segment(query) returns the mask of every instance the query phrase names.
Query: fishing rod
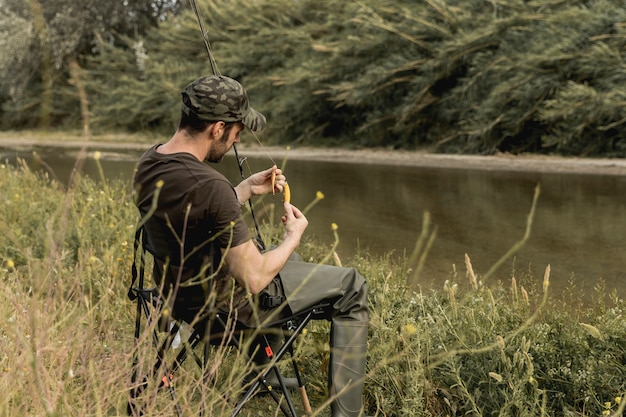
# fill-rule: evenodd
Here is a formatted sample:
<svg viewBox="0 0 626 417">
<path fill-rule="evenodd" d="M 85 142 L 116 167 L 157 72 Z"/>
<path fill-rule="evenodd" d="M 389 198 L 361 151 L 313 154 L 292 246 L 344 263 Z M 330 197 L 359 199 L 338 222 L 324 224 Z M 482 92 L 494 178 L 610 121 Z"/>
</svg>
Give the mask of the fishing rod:
<svg viewBox="0 0 626 417">
<path fill-rule="evenodd" d="M 221 74 L 218 69 L 217 64 L 214 58 L 208 37 L 208 32 L 204 26 L 203 20 L 201 17 L 199 9 L 197 5 L 196 0 L 190 0 L 190 4 L 196 16 L 199 27 L 208 55 L 213 75 L 220 76 Z"/>
<path fill-rule="evenodd" d="M 222 76 L 217 66 L 216 61 L 214 57 L 208 36 L 208 32 L 205 28 L 196 0 L 189 0 L 196 17 L 205 47 L 206 48 L 211 67 L 212 74 L 218 76 Z M 261 148 L 265 153 L 272 163 L 276 165 L 276 163 L 272 157 L 264 146 L 255 132 L 250 129 L 249 130 L 253 136 Z"/>
<path fill-rule="evenodd" d="M 220 76 L 220 73 L 213 55 L 207 33 L 204 26 L 196 0 L 189 0 L 192 8 L 194 10 L 202 36 L 208 55 L 213 75 Z M 257 236 L 255 239 L 260 250 L 265 251 L 266 247 L 261 235 L 257 220 L 256 219 L 253 206 L 251 199 L 249 199 L 248 203 L 250 211 L 254 224 Z M 295 369 L 297 378 L 300 386 L 299 389 L 301 399 L 306 413 L 311 413 L 311 408 L 305 386 L 301 381 L 296 366 Z M 233 147 L 242 180 L 245 179 L 243 168 L 243 164 L 248 158 L 240 158 L 235 143 Z M 267 151 L 255 133 L 250 129 L 251 133 L 272 162 L 276 165 L 275 161 Z M 290 191 L 289 186 L 285 181 L 284 190 L 285 201 L 290 201 Z"/>
<path fill-rule="evenodd" d="M 213 76 L 222 76 L 217 66 L 208 37 L 208 32 L 205 28 L 196 0 L 189 0 L 196 17 L 209 59 Z M 248 199 L 248 204 L 256 233 L 256 243 L 261 251 L 266 251 L 266 246 L 262 237 L 258 223 L 255 214 L 253 204 L 251 199 Z M 246 178 L 243 170 L 243 164 L 247 158 L 240 158 L 235 144 L 233 144 L 233 148 L 242 180 Z M 257 136 L 252 132 L 256 139 L 260 142 Z"/>
</svg>

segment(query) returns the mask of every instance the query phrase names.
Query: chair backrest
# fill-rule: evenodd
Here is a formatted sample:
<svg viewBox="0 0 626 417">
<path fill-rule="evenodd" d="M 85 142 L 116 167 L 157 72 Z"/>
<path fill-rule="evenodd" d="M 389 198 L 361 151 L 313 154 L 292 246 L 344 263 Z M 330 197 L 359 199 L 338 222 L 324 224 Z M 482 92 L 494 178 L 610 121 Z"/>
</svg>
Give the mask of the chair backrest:
<svg viewBox="0 0 626 417">
<path fill-rule="evenodd" d="M 145 267 L 145 254 L 142 242 L 143 227 L 140 226 L 136 229 L 133 248 L 133 260 L 131 268 L 131 280 L 127 294 L 128 298 L 132 301 L 136 300 L 138 296 L 137 292 L 137 288 L 141 289 L 144 287 Z M 139 260 L 137 259 L 138 255 L 141 256 Z"/>
<path fill-rule="evenodd" d="M 137 227 L 135 236 L 132 275 L 128 296 L 132 301 L 136 298 L 132 291 L 133 287 L 144 288 L 144 279 L 148 256 L 152 259 L 151 282 L 146 285 L 154 285 L 162 289 L 164 298 L 168 298 L 172 291 L 174 295 L 171 299 L 173 309 L 194 311 L 200 309 L 213 291 L 214 281 L 217 277 L 214 266 L 220 263 L 219 253 L 212 240 L 205 242 L 201 247 L 189 249 L 182 247 L 186 250 L 184 262 L 180 262 L 181 254 L 181 245 L 171 232 L 165 232 L 163 223 L 157 219 L 148 218 Z M 195 280 L 195 284 L 189 285 L 191 280 Z"/>
</svg>

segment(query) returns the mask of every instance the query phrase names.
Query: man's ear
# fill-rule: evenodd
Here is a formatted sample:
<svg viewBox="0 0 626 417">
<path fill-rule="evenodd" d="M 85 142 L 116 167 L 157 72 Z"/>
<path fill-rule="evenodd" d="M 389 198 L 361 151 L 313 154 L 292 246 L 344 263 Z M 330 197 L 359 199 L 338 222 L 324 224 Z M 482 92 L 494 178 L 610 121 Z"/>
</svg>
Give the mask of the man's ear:
<svg viewBox="0 0 626 417">
<path fill-rule="evenodd" d="M 225 124 L 222 120 L 217 122 L 213 123 L 207 127 L 209 136 L 211 139 L 215 139 L 219 137 L 222 134 Z"/>
</svg>

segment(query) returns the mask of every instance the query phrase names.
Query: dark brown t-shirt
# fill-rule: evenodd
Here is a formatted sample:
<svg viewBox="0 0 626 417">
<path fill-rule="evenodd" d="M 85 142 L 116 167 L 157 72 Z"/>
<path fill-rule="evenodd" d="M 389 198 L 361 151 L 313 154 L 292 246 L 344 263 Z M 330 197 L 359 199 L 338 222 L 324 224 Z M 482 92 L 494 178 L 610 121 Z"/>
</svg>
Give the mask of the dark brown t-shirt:
<svg viewBox="0 0 626 417">
<path fill-rule="evenodd" d="M 164 290 L 167 295 L 178 279 L 182 284 L 176 294 L 176 305 L 183 304 L 187 307 L 204 302 L 209 288 L 215 289 L 215 282 L 223 279 L 225 275 L 219 268 L 221 257 L 221 249 L 237 246 L 246 242 L 251 238 L 248 228 L 242 217 L 240 206 L 233 186 L 222 174 L 188 153 L 162 154 L 156 151 L 159 145 L 154 145 L 140 158 L 134 177 L 135 202 L 145 223 L 144 241 L 155 258 L 154 278 L 159 286 L 165 278 Z M 193 281 L 197 285 L 189 286 Z"/>
</svg>

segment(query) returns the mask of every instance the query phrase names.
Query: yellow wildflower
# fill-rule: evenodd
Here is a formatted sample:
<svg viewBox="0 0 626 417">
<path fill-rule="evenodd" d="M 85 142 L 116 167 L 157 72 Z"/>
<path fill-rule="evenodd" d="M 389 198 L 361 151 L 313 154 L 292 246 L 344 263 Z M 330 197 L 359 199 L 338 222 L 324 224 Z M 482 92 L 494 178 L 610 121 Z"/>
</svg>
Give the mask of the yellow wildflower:
<svg viewBox="0 0 626 417">
<path fill-rule="evenodd" d="M 331 229 L 334 231 L 336 231 L 338 229 L 338 225 L 336 223 L 332 223 L 331 225 Z"/>
<path fill-rule="evenodd" d="M 316 194 L 316 198 L 317 200 L 321 200 L 324 199 L 325 195 L 320 191 L 317 191 Z"/>
<path fill-rule="evenodd" d="M 402 332 L 407 335 L 413 335 L 417 333 L 417 327 L 412 323 L 408 323 L 403 326 Z"/>
</svg>

